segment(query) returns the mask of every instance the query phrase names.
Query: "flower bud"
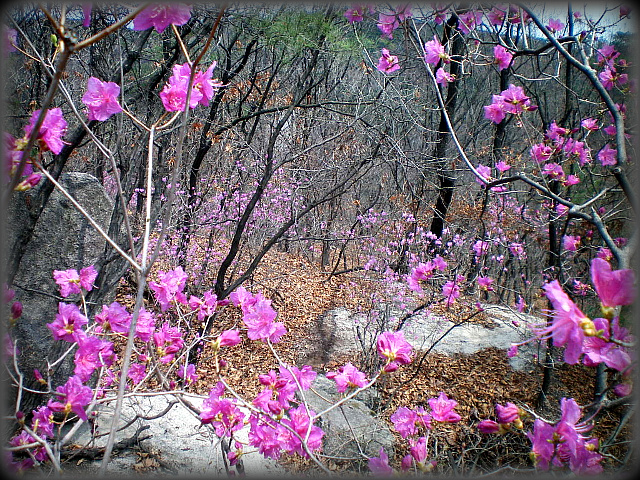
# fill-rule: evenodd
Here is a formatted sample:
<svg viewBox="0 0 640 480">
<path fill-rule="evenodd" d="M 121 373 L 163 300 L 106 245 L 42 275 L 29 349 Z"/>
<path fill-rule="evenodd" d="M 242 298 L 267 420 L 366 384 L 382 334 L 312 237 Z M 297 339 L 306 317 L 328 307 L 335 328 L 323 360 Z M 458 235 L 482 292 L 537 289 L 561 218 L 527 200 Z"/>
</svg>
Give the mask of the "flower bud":
<svg viewBox="0 0 640 480">
<path fill-rule="evenodd" d="M 17 301 L 12 304 L 11 309 L 11 316 L 13 320 L 17 319 L 22 315 L 23 309 L 22 303 L 18 301 Z"/>
</svg>

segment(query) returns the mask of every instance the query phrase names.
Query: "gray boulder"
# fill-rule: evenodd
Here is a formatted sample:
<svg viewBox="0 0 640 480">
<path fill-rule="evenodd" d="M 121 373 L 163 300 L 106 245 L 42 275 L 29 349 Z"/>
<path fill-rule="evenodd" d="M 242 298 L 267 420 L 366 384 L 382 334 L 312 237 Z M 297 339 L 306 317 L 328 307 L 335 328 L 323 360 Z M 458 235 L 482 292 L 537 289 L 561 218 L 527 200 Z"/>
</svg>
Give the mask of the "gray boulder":
<svg viewBox="0 0 640 480">
<path fill-rule="evenodd" d="M 56 189 L 52 194 L 33 232 L 11 287 L 16 291 L 16 299 L 23 303 L 23 313 L 13 329 L 12 334 L 20 349 L 19 366 L 25 377 L 25 386 L 38 390 L 42 388 L 33 377 L 33 369 L 38 368 L 46 378 L 47 360 L 53 362 L 70 346 L 68 342 L 54 340 L 46 324 L 53 321 L 58 311 L 58 302 L 62 300 L 52 275 L 53 270 L 80 269 L 93 264 L 104 250 L 105 241 L 67 199 Z M 112 209 L 112 203 L 104 188 L 94 176 L 82 173 L 64 173 L 59 181 L 103 229 L 108 225 Z M 9 202 L 7 216 L 7 246 L 9 255 L 20 238 L 21 217 L 28 214 L 26 203 L 28 196 L 17 191 Z M 52 387 L 63 384 L 73 372 L 73 352 L 54 369 L 52 379 Z M 40 395 L 24 392 L 20 409 L 27 413 L 45 401 Z M 66 301 L 72 302 L 78 298 L 70 297 Z"/>
<path fill-rule="evenodd" d="M 339 459 L 365 459 L 362 454 L 368 457 L 378 456 L 381 446 L 392 459 L 394 438 L 387 425 L 375 417 L 372 412 L 363 401 L 367 390 L 354 398 L 322 416 L 318 425 L 326 432 L 323 438 L 323 454 L 335 457 Z M 340 397 L 334 381 L 327 379 L 324 375 L 318 374 L 311 387 L 317 394 L 310 390 L 303 393 L 310 408 L 318 414 L 336 402 Z M 363 398 L 359 399 L 362 394 Z"/>
</svg>

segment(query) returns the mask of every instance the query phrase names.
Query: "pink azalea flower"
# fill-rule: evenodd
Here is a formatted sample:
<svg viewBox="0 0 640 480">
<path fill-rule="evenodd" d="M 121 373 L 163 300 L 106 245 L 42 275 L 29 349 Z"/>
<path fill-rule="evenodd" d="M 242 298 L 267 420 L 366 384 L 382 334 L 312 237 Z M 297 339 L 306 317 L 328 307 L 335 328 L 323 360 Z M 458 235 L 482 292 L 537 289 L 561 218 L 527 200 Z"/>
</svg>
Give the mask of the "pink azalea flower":
<svg viewBox="0 0 640 480">
<path fill-rule="evenodd" d="M 33 411 L 32 424 L 32 430 L 41 437 L 45 438 L 54 436 L 53 411 L 47 406 L 44 405 Z"/>
<path fill-rule="evenodd" d="M 481 276 L 483 277 L 478 277 L 477 282 L 478 286 L 483 290 L 492 291 L 494 290 L 492 286 L 491 285 L 494 281 L 491 277 L 487 276 Z"/>
<path fill-rule="evenodd" d="M 507 113 L 518 114 L 526 110 L 535 110 L 538 106 L 531 105 L 529 97 L 525 95 L 522 87 L 511 84 L 507 89 L 501 92 L 500 96 L 504 104 L 504 108 Z"/>
<path fill-rule="evenodd" d="M 477 11 L 469 10 L 464 13 L 460 14 L 458 18 L 459 18 L 458 26 L 461 32 L 466 35 L 476 28 L 477 25 L 481 23 L 483 14 L 482 11 Z"/>
<path fill-rule="evenodd" d="M 393 38 L 392 32 L 399 27 L 399 22 L 395 14 L 380 13 L 377 26 L 382 33 L 382 37 L 386 37 L 390 39 L 394 39 Z"/>
<path fill-rule="evenodd" d="M 436 74 L 436 83 L 443 85 L 443 86 L 446 85 L 450 82 L 455 81 L 455 75 L 453 75 L 447 72 L 441 67 L 437 69 Z"/>
<path fill-rule="evenodd" d="M 398 61 L 398 57 L 390 54 L 388 49 L 382 47 L 382 55 L 379 59 L 377 67 L 378 71 L 388 74 L 392 73 L 400 68 Z"/>
<path fill-rule="evenodd" d="M 229 437 L 234 432 L 242 428 L 245 415 L 238 407 L 233 399 L 227 398 L 222 398 L 212 389 L 208 398 L 203 401 L 203 409 L 200 415 L 202 424 L 213 424 L 217 436 L 222 437 Z"/>
<path fill-rule="evenodd" d="M 431 416 L 433 420 L 451 423 L 455 423 L 461 420 L 461 416 L 452 410 L 459 404 L 455 400 L 449 399 L 444 392 L 440 392 L 439 397 L 429 399 L 428 402 L 431 409 Z"/>
<path fill-rule="evenodd" d="M 413 457 L 417 464 L 424 466 L 427 458 L 427 446 L 426 437 L 422 436 L 415 443 L 411 442 L 412 446 L 410 448 L 410 453 L 412 457 Z"/>
<path fill-rule="evenodd" d="M 553 426 L 539 419 L 535 419 L 534 424 L 534 428 L 532 432 L 527 432 L 527 436 L 532 443 L 532 452 L 534 459 L 534 463 L 536 467 L 542 470 L 547 470 L 554 455 L 553 435 L 555 430 Z"/>
<path fill-rule="evenodd" d="M 80 270 L 79 275 L 79 280 L 80 286 L 85 290 L 90 292 L 93 288 L 93 283 L 97 276 L 97 272 L 92 264 L 89 266 L 84 268 Z"/>
<path fill-rule="evenodd" d="M 597 58 L 599 65 L 608 65 L 609 67 L 613 67 L 615 63 L 616 58 L 620 56 L 620 52 L 617 52 L 614 46 L 608 44 L 604 44 L 601 48 L 597 50 L 598 53 Z"/>
<path fill-rule="evenodd" d="M 610 90 L 617 86 L 626 84 L 628 81 L 628 74 L 620 74 L 612 67 L 607 66 L 598 75 L 598 77 L 601 81 L 605 89 Z"/>
<path fill-rule="evenodd" d="M 390 419 L 394 425 L 396 431 L 400 434 L 402 438 L 407 438 L 408 436 L 415 435 L 418 431 L 416 427 L 417 416 L 416 412 L 406 407 L 400 406 L 390 417 Z"/>
<path fill-rule="evenodd" d="M 186 24 L 189 20 L 191 16 L 191 7 L 184 4 L 168 4 L 159 4 L 150 6 L 138 14 L 133 21 L 133 30 L 146 30 L 153 27 L 161 34 L 165 28 L 171 24 L 178 26 Z"/>
<path fill-rule="evenodd" d="M 176 327 L 171 327 L 168 323 L 164 323 L 161 328 L 161 329 L 153 333 L 153 339 L 159 356 L 161 357 L 159 362 L 166 364 L 173 360 L 175 354 L 183 347 L 184 343 L 181 330 Z"/>
<path fill-rule="evenodd" d="M 553 321 L 551 326 L 545 327 L 534 327 L 534 331 L 538 337 L 549 335 L 553 338 L 553 342 L 554 346 L 566 346 L 564 357 L 565 362 L 571 364 L 576 364 L 582 354 L 583 342 L 585 338 L 585 332 L 582 325 L 589 325 L 590 319 L 583 314 L 577 306 L 567 295 L 563 290 L 558 281 L 554 280 L 553 282 L 548 283 L 543 286 L 546 295 L 552 304 L 553 308 Z"/>
<path fill-rule="evenodd" d="M 434 267 L 438 269 L 439 271 L 443 271 L 447 268 L 447 264 L 445 260 L 439 255 L 436 255 L 431 261 Z"/>
<path fill-rule="evenodd" d="M 549 139 L 558 142 L 562 139 L 561 138 L 569 133 L 569 129 L 558 126 L 554 120 L 550 126 L 545 133 L 545 136 Z"/>
<path fill-rule="evenodd" d="M 80 285 L 80 278 L 76 269 L 70 269 L 66 270 L 53 270 L 53 277 L 56 283 L 60 288 L 60 295 L 65 298 L 81 292 Z"/>
<path fill-rule="evenodd" d="M 183 270 L 180 265 L 173 270 L 166 272 L 158 271 L 158 282 L 150 281 L 149 286 L 154 292 L 156 299 L 159 303 L 163 312 L 168 309 L 172 301 L 176 301 L 183 304 L 187 303 L 186 296 L 182 293 L 185 287 L 188 276 Z"/>
<path fill-rule="evenodd" d="M 433 40 L 429 41 L 425 43 L 425 54 L 424 58 L 426 63 L 435 65 L 438 64 L 441 59 L 445 63 L 450 63 L 450 57 L 445 51 L 444 47 L 440 43 L 436 35 L 434 35 Z"/>
<path fill-rule="evenodd" d="M 479 432 L 485 434 L 492 434 L 500 432 L 500 424 L 492 420 L 487 419 L 482 421 L 478 423 L 477 427 Z"/>
<path fill-rule="evenodd" d="M 507 164 L 503 161 L 502 160 L 497 163 L 496 162 L 495 168 L 499 171 L 503 173 L 511 169 L 511 165 Z"/>
<path fill-rule="evenodd" d="M 597 157 L 600 162 L 601 162 L 602 166 L 612 166 L 617 164 L 617 150 L 610 148 L 608 143 L 598 152 Z"/>
<path fill-rule="evenodd" d="M 104 82 L 94 77 L 89 77 L 87 89 L 82 98 L 82 102 L 87 106 L 89 111 L 88 118 L 90 120 L 105 121 L 113 115 L 123 111 L 118 101 L 118 97 L 120 93 L 120 88 L 115 82 Z"/>
<path fill-rule="evenodd" d="M 352 24 L 356 22 L 360 22 L 364 20 L 364 16 L 367 9 L 369 14 L 372 14 L 374 11 L 373 7 L 370 5 L 355 4 L 345 12 L 344 15 L 349 21 Z"/>
<path fill-rule="evenodd" d="M 222 347 L 227 346 L 234 346 L 240 343 L 241 341 L 238 330 L 232 329 L 234 330 L 226 330 L 222 332 L 219 336 L 217 340 L 218 344 Z"/>
<path fill-rule="evenodd" d="M 488 182 L 492 181 L 491 172 L 491 167 L 489 167 L 485 165 L 479 164 L 476 168 L 477 172 Z M 476 176 L 475 181 L 481 185 L 484 185 L 484 183 L 481 179 Z"/>
<path fill-rule="evenodd" d="M 301 405 L 288 411 L 288 418 L 282 419 L 282 424 L 287 426 L 294 430 L 299 436 L 294 435 L 288 430 L 282 428 L 281 439 L 282 445 L 289 455 L 296 453 L 307 459 L 309 456 L 305 449 L 302 447 L 302 443 L 299 437 L 305 439 L 308 431 L 310 432 L 306 442 L 307 447 L 312 451 L 318 451 L 322 446 L 322 438 L 325 432 L 319 427 L 311 424 L 310 416 L 314 416 L 315 412 L 309 409 L 309 416 L 304 405 Z"/>
<path fill-rule="evenodd" d="M 628 383 L 621 383 L 616 385 L 615 385 L 613 389 L 614 393 L 619 397 L 629 396 L 632 392 L 632 385 Z"/>
<path fill-rule="evenodd" d="M 396 364 L 407 364 L 411 362 L 412 348 L 410 344 L 405 339 L 402 331 L 392 332 L 389 331 L 381 333 L 377 340 L 377 351 L 382 358 L 386 358 L 390 362 Z"/>
<path fill-rule="evenodd" d="M 546 162 L 550 158 L 554 151 L 554 149 L 550 146 L 542 143 L 538 143 L 533 145 L 529 151 L 531 158 L 540 164 Z"/>
<path fill-rule="evenodd" d="M 609 262 L 601 258 L 594 258 L 591 263 L 591 277 L 593 284 L 602 304 L 606 307 L 615 307 L 621 305 L 630 305 L 634 301 L 636 292 L 634 286 L 635 274 L 632 269 L 623 269 L 613 271 Z"/>
<path fill-rule="evenodd" d="M 546 163 L 543 167 L 541 174 L 546 175 L 550 177 L 555 180 L 560 180 L 564 178 L 565 174 L 562 168 L 562 166 L 556 163 Z"/>
<path fill-rule="evenodd" d="M 51 331 L 55 340 L 63 340 L 69 342 L 74 342 L 76 341 L 73 334 L 81 330 L 81 326 L 88 324 L 88 319 L 80 311 L 77 305 L 59 302 L 58 308 L 59 312 L 56 316 L 55 321 L 46 325 Z"/>
<path fill-rule="evenodd" d="M 580 243 L 580 236 L 576 236 L 566 235 L 563 238 L 563 247 L 565 250 L 574 252 L 578 250 L 577 249 Z"/>
<path fill-rule="evenodd" d="M 407 278 L 407 283 L 410 289 L 419 292 L 423 291 L 419 283 L 419 282 L 423 280 L 427 280 L 433 276 L 433 270 L 436 268 L 432 261 L 428 261 L 427 263 L 420 263 L 412 270 L 410 274 Z"/>
<path fill-rule="evenodd" d="M 150 340 L 155 330 L 155 318 L 152 312 L 145 310 L 144 307 L 141 307 L 136 324 L 136 329 L 135 336 L 144 342 L 146 342 Z"/>
<path fill-rule="evenodd" d="M 301 370 L 295 366 L 285 368 L 281 366 L 280 369 L 281 377 L 289 382 L 295 390 L 298 390 L 296 381 L 304 391 L 308 390 L 311 386 L 317 374 L 310 365 L 304 365 Z"/>
<path fill-rule="evenodd" d="M 626 349 L 610 341 L 611 337 L 624 342 L 629 343 L 634 340 L 628 333 L 627 329 L 619 326 L 619 318 L 615 317 L 610 329 L 608 319 L 600 318 L 594 319 L 594 327 L 597 331 L 602 332 L 600 336 L 591 336 L 586 338 L 584 342 L 583 349 L 584 354 L 583 363 L 588 366 L 594 366 L 604 362 L 608 367 L 619 371 L 623 371 L 631 365 L 632 360 Z M 612 330 L 613 336 L 609 331 Z"/>
<path fill-rule="evenodd" d="M 503 107 L 502 103 L 493 103 L 483 107 L 484 113 L 485 118 L 491 121 L 496 124 L 499 124 L 506 117 L 506 113 Z"/>
<path fill-rule="evenodd" d="M 71 376 L 63 386 L 58 386 L 56 390 L 58 395 L 59 401 L 50 400 L 47 405 L 53 412 L 63 412 L 66 414 L 73 412 L 86 422 L 88 418 L 84 409 L 91 401 L 93 396 L 92 388 L 82 384 L 81 380 L 76 376 Z"/>
<path fill-rule="evenodd" d="M 563 151 L 570 155 L 577 155 L 581 166 L 591 161 L 590 154 L 590 150 L 584 142 L 579 141 L 569 138 L 565 143 L 562 148 Z"/>
<path fill-rule="evenodd" d="M 368 466 L 371 471 L 374 475 L 393 475 L 393 469 L 389 465 L 389 460 L 388 455 L 384 452 L 384 448 L 381 447 L 379 451 L 379 457 L 372 457 L 368 459 Z"/>
<path fill-rule="evenodd" d="M 489 248 L 489 244 L 486 242 L 482 240 L 477 240 L 474 244 L 472 248 L 474 251 L 476 257 L 479 257 L 486 254 L 487 253 Z"/>
<path fill-rule="evenodd" d="M 460 295 L 459 286 L 455 281 L 448 281 L 443 285 L 442 290 L 442 294 L 446 299 L 447 306 L 449 306 L 455 302 L 455 299 L 459 298 Z"/>
<path fill-rule="evenodd" d="M 546 27 L 551 33 L 561 32 L 564 28 L 564 22 L 563 24 L 560 20 L 554 19 L 550 19 Z"/>
<path fill-rule="evenodd" d="M 75 335 L 79 347 L 75 354 L 74 368 L 74 372 L 83 382 L 88 381 L 94 371 L 103 366 L 111 366 L 114 362 L 116 357 L 113 351 L 113 342 L 102 340 L 92 335 L 87 335 L 83 332 Z"/>
<path fill-rule="evenodd" d="M 591 428 L 578 422 L 582 411 L 574 399 L 561 398 L 561 404 L 562 417 L 555 427 L 555 435 L 558 439 L 558 444 L 556 458 L 554 463 L 566 463 L 568 458 L 570 468 L 574 473 L 578 473 L 590 471 L 594 473 L 598 472 L 599 463 L 601 456 L 595 452 L 595 457 L 588 453 L 586 438 L 582 434 Z M 587 458 L 592 461 L 586 463 Z"/>
<path fill-rule="evenodd" d="M 110 306 L 103 305 L 100 313 L 95 315 L 95 320 L 100 326 L 97 333 L 106 333 L 113 332 L 128 335 L 132 316 L 119 302 L 114 301 Z"/>
<path fill-rule="evenodd" d="M 519 259 L 524 260 L 526 257 L 526 252 L 524 249 L 522 244 L 517 242 L 513 242 L 509 245 L 509 249 L 512 254 Z"/>
<path fill-rule="evenodd" d="M 506 16 L 506 11 L 505 11 L 495 6 L 487 13 L 487 18 L 490 24 L 496 26 L 501 26 L 503 23 Z"/>
<path fill-rule="evenodd" d="M 609 249 L 605 247 L 600 247 L 596 254 L 597 258 L 599 258 L 605 260 L 609 262 L 613 259 L 613 255 L 610 249 Z"/>
<path fill-rule="evenodd" d="M 135 364 L 131 364 L 127 375 L 132 381 L 134 385 L 140 384 L 144 379 L 146 375 L 146 365 L 138 363 L 133 363 Z"/>
<path fill-rule="evenodd" d="M 47 111 L 39 132 L 38 137 L 44 144 L 44 146 L 55 154 L 59 154 L 64 146 L 62 138 L 66 132 L 67 124 L 63 117 L 61 108 L 54 108 Z M 41 110 L 35 110 L 32 115 L 29 123 L 25 128 L 26 137 L 30 135 Z"/>
<path fill-rule="evenodd" d="M 496 416 L 500 424 L 507 424 L 511 423 L 515 421 L 519 418 L 520 413 L 518 408 L 514 403 L 508 402 L 504 406 L 497 404 L 495 406 Z"/>
<path fill-rule="evenodd" d="M 326 375 L 327 378 L 332 379 L 336 382 L 337 392 L 342 393 L 347 392 L 347 389 L 363 387 L 367 384 L 368 380 L 364 372 L 359 371 L 359 370 L 349 362 L 343 366 L 339 367 L 338 371 L 328 372 Z"/>
<path fill-rule="evenodd" d="M 184 380 L 186 385 L 196 382 L 200 378 L 196 373 L 196 369 L 194 364 L 188 364 L 186 368 L 186 374 L 185 371 L 185 366 L 181 364 L 176 373 L 178 377 Z"/>
<path fill-rule="evenodd" d="M 281 443 L 282 439 L 279 435 L 283 428 L 278 426 L 271 421 L 266 419 L 262 416 L 258 417 L 255 413 L 252 413 L 249 419 L 250 429 L 248 435 L 248 441 L 250 446 L 257 447 L 260 454 L 266 457 L 276 459 L 280 457 L 283 446 Z"/>
<path fill-rule="evenodd" d="M 256 301 L 243 312 L 243 321 L 247 327 L 247 335 L 250 340 L 265 340 L 269 339 L 272 343 L 276 343 L 280 341 L 280 337 L 286 333 L 286 329 L 282 323 L 274 321 L 278 313 L 271 307 L 271 300 L 266 299 L 259 293 L 255 295 Z"/>
<path fill-rule="evenodd" d="M 202 299 L 199 298 L 193 295 L 189 297 L 189 305 L 193 310 L 197 311 L 197 315 L 198 321 L 202 322 L 205 318 L 211 316 L 215 312 L 217 305 L 217 296 L 210 291 L 205 292 Z"/>
<path fill-rule="evenodd" d="M 599 127 L 596 119 L 590 118 L 586 118 L 581 121 L 581 126 L 587 130 L 591 131 L 595 131 L 599 129 Z"/>
</svg>

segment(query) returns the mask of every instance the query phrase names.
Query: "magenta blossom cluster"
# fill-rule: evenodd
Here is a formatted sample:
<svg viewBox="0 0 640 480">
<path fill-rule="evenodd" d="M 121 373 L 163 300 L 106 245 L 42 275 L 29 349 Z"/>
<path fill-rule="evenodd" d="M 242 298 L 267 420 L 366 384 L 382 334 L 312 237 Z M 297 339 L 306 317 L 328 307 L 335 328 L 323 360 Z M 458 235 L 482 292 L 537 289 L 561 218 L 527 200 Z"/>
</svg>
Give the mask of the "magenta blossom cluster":
<svg viewBox="0 0 640 480">
<path fill-rule="evenodd" d="M 626 371 L 631 364 L 631 358 L 628 347 L 635 340 L 627 329 L 619 325 L 619 317 L 614 316 L 616 307 L 631 304 L 635 298 L 635 274 L 632 269 L 612 270 L 610 263 L 602 258 L 594 258 L 591 264 L 591 278 L 602 307 L 603 318 L 589 319 L 567 295 L 557 280 L 548 283 L 543 286 L 546 295 L 553 307 L 551 325 L 531 325 L 538 340 L 552 338 L 554 346 L 565 347 L 564 360 L 570 364 L 577 364 L 583 356 L 583 363 L 590 366 L 604 363 L 609 367 L 622 372 Z M 514 344 L 515 352 L 519 344 Z"/>
<path fill-rule="evenodd" d="M 161 99 L 164 107 L 168 112 L 175 112 L 184 110 L 186 104 L 190 74 L 192 69 L 188 63 L 173 66 L 172 75 L 160 94 Z M 214 61 L 205 72 L 198 70 L 194 75 L 192 87 L 189 100 L 189 107 L 192 109 L 199 105 L 208 106 L 215 94 L 217 90 L 222 84 L 216 80 L 212 79 L 213 71 L 218 63 Z"/>
<path fill-rule="evenodd" d="M 266 341 L 267 339 L 273 343 L 278 343 L 280 339 L 287 331 L 282 322 L 275 322 L 278 313 L 271 306 L 271 300 L 267 299 L 260 293 L 252 294 L 243 287 L 239 287 L 229 295 L 229 299 L 235 306 L 239 306 L 243 314 L 243 321 L 247 328 L 247 335 L 249 339 Z"/>
<path fill-rule="evenodd" d="M 67 123 L 60 108 L 54 108 L 46 111 L 41 127 L 36 136 L 36 144 L 42 152 L 50 151 L 55 154 L 60 154 L 65 143 L 62 139 L 67 129 Z M 31 116 L 29 122 L 24 128 L 24 134 L 22 138 L 17 139 L 5 131 L 3 137 L 5 162 L 5 183 L 10 183 L 11 179 L 17 175 L 18 168 L 24 157 L 27 144 L 41 110 L 35 110 Z M 42 178 L 42 173 L 34 172 L 32 158 L 27 158 L 22 171 L 20 180 L 15 187 L 15 191 L 26 191 L 36 186 Z"/>
<path fill-rule="evenodd" d="M 602 83 L 605 89 L 610 90 L 614 88 L 620 88 L 629 82 L 628 74 L 619 72 L 618 69 L 629 67 L 625 59 L 618 59 L 620 54 L 612 45 L 604 44 L 598 51 L 598 64 L 604 68 L 598 75 L 598 77 Z"/>
<path fill-rule="evenodd" d="M 358 388 L 364 387 L 369 381 L 365 373 L 359 370 L 350 362 L 349 362 L 342 366 L 336 371 L 327 372 L 326 377 L 335 381 L 338 393 L 343 393 L 347 391 L 347 389 Z"/>
<path fill-rule="evenodd" d="M 303 444 L 304 439 L 307 448 L 311 451 L 317 451 L 321 449 L 324 432 L 321 428 L 313 424 L 311 419 L 316 413 L 312 410 L 307 411 L 305 405 L 291 406 L 295 398 L 295 392 L 299 390 L 305 391 L 309 389 L 317 374 L 310 366 L 305 365 L 301 369 L 282 365 L 279 370 L 279 374 L 272 370 L 268 374 L 259 376 L 259 381 L 265 387 L 253 401 L 254 405 L 259 408 L 260 412 L 252 412 L 249 419 L 250 430 L 248 436 L 249 444 L 258 448 L 259 452 L 267 457 L 278 459 L 283 452 L 290 455 L 297 453 L 302 456 L 308 458 L 308 454 Z"/>
<path fill-rule="evenodd" d="M 382 33 L 381 36 L 389 39 L 393 39 L 393 31 L 399 28 L 400 24 L 412 16 L 411 7 L 407 4 L 405 5 L 398 5 L 394 11 L 387 13 L 381 12 L 379 14 L 377 26 Z"/>
<path fill-rule="evenodd" d="M 526 111 L 533 111 L 539 108 L 535 105 L 531 104 L 530 98 L 525 95 L 522 87 L 511 84 L 507 89 L 502 91 L 499 95 L 492 95 L 492 104 L 484 106 L 485 118 L 497 124 L 501 122 L 505 118 L 507 113 L 518 115 Z"/>
<path fill-rule="evenodd" d="M 433 428 L 432 422 L 456 423 L 462 418 L 453 410 L 457 405 L 456 401 L 448 398 L 444 392 L 440 392 L 439 396 L 428 400 L 430 411 L 425 410 L 421 405 L 415 409 L 400 406 L 390 418 L 396 430 L 409 444 L 409 454 L 405 455 L 401 462 L 401 470 L 406 472 L 415 467 L 421 472 L 429 472 L 436 466 L 435 461 L 428 461 L 427 442 L 428 438 L 424 435 Z M 369 458 L 368 465 L 373 474 L 386 475 L 393 473 L 393 469 L 389 464 L 389 458 L 381 447 L 379 457 Z"/>
<path fill-rule="evenodd" d="M 149 281 L 149 288 L 154 292 L 156 300 L 160 303 L 161 309 L 163 312 L 167 310 L 173 301 L 183 304 L 187 303 L 186 295 L 183 292 L 188 277 L 180 265 L 174 269 L 166 272 L 160 271 L 157 276 L 159 281 Z"/>
<path fill-rule="evenodd" d="M 97 272 L 92 264 L 90 266 L 83 268 L 78 272 L 76 269 L 58 270 L 54 270 L 53 277 L 56 283 L 59 287 L 61 296 L 65 298 L 69 297 L 71 295 L 81 293 L 81 289 L 87 292 L 92 290 L 94 285 L 93 284 L 97 276 Z"/>
<path fill-rule="evenodd" d="M 424 263 L 420 263 L 415 267 L 411 271 L 407 278 L 407 283 L 410 289 L 420 293 L 422 288 L 419 282 L 422 281 L 428 280 L 433 277 L 435 270 L 444 271 L 447 267 L 447 263 L 440 255 L 436 255 L 434 258 Z"/>
<path fill-rule="evenodd" d="M 242 428 L 244 424 L 244 414 L 237 405 L 235 398 L 228 398 L 223 396 L 225 388 L 222 382 L 218 382 L 210 391 L 208 396 L 203 403 L 203 408 L 200 414 L 202 424 L 211 424 L 215 429 L 217 437 L 229 437 L 236 431 Z"/>
<path fill-rule="evenodd" d="M 547 470 L 552 466 L 559 467 L 568 466 L 576 475 L 601 473 L 603 469 L 600 463 L 603 457 L 597 452 L 598 444 L 598 439 L 584 436 L 592 427 L 585 424 L 578 423 L 581 415 L 581 410 L 575 400 L 562 398 L 561 403 L 562 416 L 558 423 L 552 425 L 540 419 L 534 420 L 534 427 L 532 432 L 527 432 L 528 437 L 532 443 L 532 449 L 531 456 L 537 468 Z"/>
</svg>

